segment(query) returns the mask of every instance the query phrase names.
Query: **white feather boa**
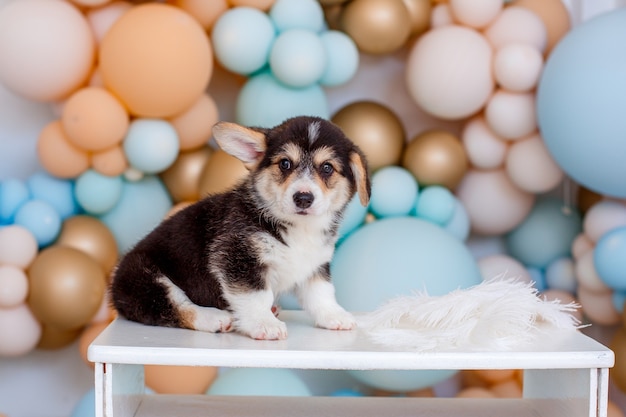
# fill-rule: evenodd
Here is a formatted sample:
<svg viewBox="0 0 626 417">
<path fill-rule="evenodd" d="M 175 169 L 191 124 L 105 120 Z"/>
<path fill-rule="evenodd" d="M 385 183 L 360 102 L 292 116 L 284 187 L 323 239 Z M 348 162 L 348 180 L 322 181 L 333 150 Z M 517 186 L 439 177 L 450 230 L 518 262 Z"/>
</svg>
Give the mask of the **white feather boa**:
<svg viewBox="0 0 626 417">
<path fill-rule="evenodd" d="M 496 278 L 466 289 L 459 289 L 442 296 L 430 296 L 425 292 L 419 292 L 413 295 L 394 298 L 375 310 L 360 317 L 358 325 L 378 344 L 417 351 L 456 350 L 470 351 L 483 350 L 508 350 L 533 341 L 538 334 L 555 329 L 579 329 L 580 321 L 572 314 L 580 307 L 575 303 L 563 304 L 558 300 L 550 301 L 540 298 L 532 283 L 521 282 L 515 279 Z"/>
</svg>

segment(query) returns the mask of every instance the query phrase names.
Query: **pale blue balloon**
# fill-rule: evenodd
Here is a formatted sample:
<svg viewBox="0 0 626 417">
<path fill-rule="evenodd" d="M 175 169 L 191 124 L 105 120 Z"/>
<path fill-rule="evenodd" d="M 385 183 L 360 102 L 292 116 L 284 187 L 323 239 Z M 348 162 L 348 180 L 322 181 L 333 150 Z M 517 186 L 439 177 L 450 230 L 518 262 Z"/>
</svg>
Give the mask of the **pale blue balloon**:
<svg viewBox="0 0 626 417">
<path fill-rule="evenodd" d="M 32 199 L 36 199 L 45 201 L 53 206 L 63 220 L 78 213 L 80 209 L 74 197 L 74 185 L 73 181 L 57 178 L 43 172 L 39 172 L 32 175 L 27 181 L 27 185 Z"/>
<path fill-rule="evenodd" d="M 416 205 L 416 216 L 429 221 L 441 226 L 445 225 L 452 219 L 456 206 L 456 200 L 452 193 L 447 188 L 436 185 L 425 187 L 420 193 Z"/>
<path fill-rule="evenodd" d="M 315 116 L 327 119 L 330 117 L 328 105 L 325 93 L 321 87 L 316 84 L 303 88 L 290 88 L 281 83 L 269 72 L 262 72 L 248 79 L 239 94 L 236 105 L 236 118 L 239 123 L 244 125 L 270 128 L 277 125 L 289 118 L 300 115 Z"/>
<path fill-rule="evenodd" d="M 363 224 L 367 215 L 368 208 L 363 206 L 360 201 L 358 194 L 356 194 L 348 204 L 338 230 L 338 234 L 340 239 L 344 238 L 361 225 Z"/>
<path fill-rule="evenodd" d="M 545 279 L 547 287 L 550 289 L 560 290 L 575 294 L 578 286 L 577 279 L 575 273 L 575 263 L 571 257 L 560 257 L 549 263 L 545 270 Z"/>
<path fill-rule="evenodd" d="M 29 200 L 18 209 L 15 215 L 14 224 L 21 226 L 29 230 L 34 236 L 40 249 L 53 243 L 58 236 L 60 232 L 62 224 L 62 218 L 52 205 L 42 200 Z"/>
<path fill-rule="evenodd" d="M 130 125 L 122 146 L 129 163 L 134 168 L 144 173 L 149 174 L 159 173 L 165 170 L 176 160 L 179 150 L 179 142 L 178 135 L 172 124 L 167 121 L 160 119 L 135 119 Z"/>
<path fill-rule="evenodd" d="M 593 254 L 594 258 L 594 265 L 599 277 L 606 285 L 614 290 L 621 291 L 626 291 L 626 227 L 618 227 L 603 234 L 596 244 Z"/>
<path fill-rule="evenodd" d="M 315 32 L 321 31 L 325 26 L 324 12 L 319 2 L 315 0 L 276 0 L 269 11 L 269 16 L 277 30 L 281 32 L 292 29 L 304 29 Z"/>
<path fill-rule="evenodd" d="M 95 389 L 91 388 L 90 390 L 86 392 L 76 404 L 72 410 L 70 417 L 95 417 Z"/>
<path fill-rule="evenodd" d="M 142 180 L 134 182 L 124 181 L 120 198 L 117 204 L 109 211 L 100 217 L 103 222 L 111 231 L 115 238 L 120 254 L 126 253 L 142 238 L 161 222 L 172 206 L 171 198 L 166 188 L 158 177 L 152 176 L 146 176 Z"/>
<path fill-rule="evenodd" d="M 321 33 L 320 38 L 324 46 L 327 57 L 326 69 L 319 81 L 323 86 L 329 87 L 333 87 L 341 85 L 352 79 L 358 70 L 359 62 L 359 52 L 355 42 L 347 35 L 340 31 L 330 30 Z"/>
<path fill-rule="evenodd" d="M 207 391 L 207 395 L 246 396 L 312 396 L 311 392 L 308 387 L 294 371 L 289 369 L 257 368 L 232 368 L 222 372 Z"/>
<path fill-rule="evenodd" d="M 537 90 L 537 106 L 538 124 L 548 150 L 559 166 L 577 182 L 596 192 L 626 199 L 626 165 L 623 160 L 626 153 L 626 118 L 624 114 L 626 102 L 626 54 L 623 47 L 626 42 L 626 8 L 621 8 L 601 15 L 576 26 L 560 40 L 547 59 Z"/>
<path fill-rule="evenodd" d="M 415 291 L 426 291 L 432 295 L 443 295 L 459 288 L 466 288 L 480 283 L 482 279 L 474 257 L 462 242 L 443 229 L 429 222 L 413 217 L 396 217 L 379 220 L 365 225 L 348 236 L 338 248 L 331 264 L 331 271 L 338 301 L 345 308 L 351 311 L 372 311 L 388 300 L 401 295 L 410 295 Z M 352 375 L 360 381 L 370 386 L 395 391 L 409 391 L 431 386 L 450 377 L 455 371 L 350 371 Z"/>
<path fill-rule="evenodd" d="M 376 171 L 372 176 L 372 189 L 370 201 L 370 209 L 374 215 L 381 218 L 388 217 L 406 216 L 410 213 L 418 196 L 419 187 L 417 181 L 410 171 L 398 166 L 387 166 Z"/>
<path fill-rule="evenodd" d="M 571 245 L 574 239 L 582 231 L 582 221 L 579 212 L 572 207 L 568 207 L 559 199 L 552 197 L 544 197 L 538 199 L 526 219 L 505 237 L 505 241 L 509 254 L 527 266 L 533 266 L 539 268 L 546 268 L 550 262 L 558 258 L 571 255 Z"/>
<path fill-rule="evenodd" d="M 324 45 L 318 35 L 310 30 L 298 29 L 291 29 L 281 33 L 275 41 L 270 53 L 269 63 L 273 75 L 282 83 L 290 87 L 301 88 L 317 83 L 323 75 L 327 66 L 327 58 Z"/>
<path fill-rule="evenodd" d="M 267 63 L 270 51 L 275 38 L 276 32 L 271 20 L 266 13 L 251 7 L 234 7 L 223 13 L 213 26 L 211 40 L 216 58 L 224 67 L 233 72 L 244 75 L 249 75 L 263 68 Z"/>
<path fill-rule="evenodd" d="M 465 241 L 469 238 L 471 230 L 471 223 L 467 211 L 462 203 L 455 197 L 454 200 L 455 208 L 454 206 L 452 217 L 444 227 L 445 230 L 460 240 Z"/>
<path fill-rule="evenodd" d="M 533 267 L 526 267 L 527 270 L 530 276 L 532 282 L 534 282 L 534 287 L 539 291 L 543 291 L 548 289 L 548 288 L 543 270 Z"/>
<path fill-rule="evenodd" d="M 88 213 L 95 215 L 100 215 L 105 213 L 112 209 L 117 203 L 121 196 L 123 181 L 120 176 L 105 176 L 93 170 L 87 170 L 77 178 L 75 189 L 76 198 L 81 207 Z"/>
<path fill-rule="evenodd" d="M 622 291 L 614 291 L 612 294 L 612 301 L 615 308 L 620 314 L 623 313 L 624 309 L 624 305 L 626 302 L 626 292 Z"/>
<path fill-rule="evenodd" d="M 28 188 L 21 180 L 11 178 L 0 182 L 0 224 L 9 224 L 13 223 L 15 214 L 19 208 L 30 199 L 30 196 Z"/>
</svg>

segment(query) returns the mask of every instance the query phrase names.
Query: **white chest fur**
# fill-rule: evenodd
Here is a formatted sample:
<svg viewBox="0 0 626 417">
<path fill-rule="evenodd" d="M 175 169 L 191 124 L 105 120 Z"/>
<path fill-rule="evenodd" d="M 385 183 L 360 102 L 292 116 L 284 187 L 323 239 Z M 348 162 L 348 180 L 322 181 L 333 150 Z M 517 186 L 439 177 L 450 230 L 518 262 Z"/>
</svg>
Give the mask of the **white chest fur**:
<svg viewBox="0 0 626 417">
<path fill-rule="evenodd" d="M 309 223 L 297 225 L 288 229 L 283 235 L 284 243 L 268 236 L 262 237 L 262 262 L 268 266 L 268 280 L 275 295 L 289 291 L 296 285 L 305 281 L 318 271 L 320 267 L 329 262 L 332 258 L 334 250 L 334 241 L 325 233 L 323 228 Z"/>
</svg>

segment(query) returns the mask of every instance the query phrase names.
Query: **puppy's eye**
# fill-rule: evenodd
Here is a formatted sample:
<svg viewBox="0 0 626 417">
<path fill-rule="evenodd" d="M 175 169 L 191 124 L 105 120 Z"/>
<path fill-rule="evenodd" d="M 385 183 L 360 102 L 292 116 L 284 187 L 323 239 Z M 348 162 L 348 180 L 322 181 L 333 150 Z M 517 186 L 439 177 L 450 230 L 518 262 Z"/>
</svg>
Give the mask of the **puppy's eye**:
<svg viewBox="0 0 626 417">
<path fill-rule="evenodd" d="M 284 158 L 285 159 L 281 159 L 278 163 L 280 169 L 284 172 L 291 170 L 292 166 L 292 162 L 288 159 Z"/>
<path fill-rule="evenodd" d="M 326 162 L 328 163 L 323 163 L 320 168 L 320 171 L 322 175 L 327 176 L 331 175 L 334 171 L 334 168 L 330 163 Z"/>
</svg>

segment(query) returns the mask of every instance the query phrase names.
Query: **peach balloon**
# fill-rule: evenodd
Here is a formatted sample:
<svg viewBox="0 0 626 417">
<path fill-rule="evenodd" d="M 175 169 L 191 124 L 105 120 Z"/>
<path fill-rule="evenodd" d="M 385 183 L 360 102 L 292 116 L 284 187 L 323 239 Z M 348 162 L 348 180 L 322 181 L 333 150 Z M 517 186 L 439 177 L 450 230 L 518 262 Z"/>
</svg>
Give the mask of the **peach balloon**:
<svg viewBox="0 0 626 417">
<path fill-rule="evenodd" d="M 105 4 L 110 2 L 112 0 L 71 0 L 72 2 L 82 6 L 89 7 L 97 7 L 105 5 Z"/>
<path fill-rule="evenodd" d="M 106 34 L 103 39 L 99 49 L 100 68 L 105 85 L 125 104 L 133 115 L 144 117 L 172 117 L 185 111 L 196 102 L 208 85 L 212 71 L 213 59 L 211 46 L 204 30 L 195 19 L 185 12 L 177 8 L 166 4 L 146 3 L 134 7 L 122 15 Z"/>
<path fill-rule="evenodd" d="M 204 394 L 216 378 L 218 373 L 217 368 L 213 367 L 173 366 L 145 365 L 145 384 L 159 394 Z"/>
<path fill-rule="evenodd" d="M 35 258 L 38 252 L 38 244 L 34 234 L 24 227 L 17 225 L 9 225 L 0 228 L 0 265 L 9 265 L 17 267 L 21 269 L 26 269 L 32 262 Z"/>
<path fill-rule="evenodd" d="M 91 165 L 93 169 L 106 176 L 117 176 L 123 174 L 128 169 L 129 165 L 124 152 L 122 146 L 115 146 L 111 148 L 100 152 L 94 153 L 91 156 Z"/>
<path fill-rule="evenodd" d="M 527 9 L 533 12 L 542 19 L 547 31 L 547 46 L 545 52 L 547 56 L 562 37 L 569 32 L 571 25 L 569 11 L 562 0 L 514 0 L 511 5 L 522 7 Z"/>
<path fill-rule="evenodd" d="M 129 116 L 122 104 L 110 93 L 104 89 L 96 87 L 86 87 L 75 92 L 67 101 L 63 109 L 62 120 L 63 128 L 68 138 L 75 146 L 88 151 L 102 151 L 120 143 L 126 134 L 129 126 Z"/>
<path fill-rule="evenodd" d="M 122 15 L 133 7 L 132 3 L 125 1 L 115 1 L 103 6 L 87 10 L 85 14 L 94 34 L 97 43 L 101 43 L 101 42 L 105 35 L 111 27 Z"/>
<path fill-rule="evenodd" d="M 598 325 L 609 326 L 615 325 L 621 322 L 621 315 L 614 306 L 612 299 L 612 292 L 596 292 L 590 291 L 586 288 L 582 286 L 578 288 L 578 295 L 579 301 L 582 307 L 583 314 L 593 323 Z"/>
<path fill-rule="evenodd" d="M 62 1 L 34 0 L 21 0 L 7 3 L 0 12 L 0 80 L 10 90 L 29 99 L 44 102 L 63 99 L 85 82 L 93 65 L 95 52 L 95 44 L 89 25 L 78 9 L 70 3 Z"/>
<path fill-rule="evenodd" d="M 477 387 L 468 387 L 470 388 L 465 388 L 459 391 L 456 395 L 457 398 L 496 398 L 496 395 L 492 391 L 487 388 Z"/>
<path fill-rule="evenodd" d="M 532 278 L 530 274 L 523 264 L 514 258 L 504 254 L 496 254 L 480 258 L 477 263 L 481 274 L 484 280 L 501 279 L 505 279 L 514 278 L 521 282 L 529 283 L 532 282 Z"/>
<path fill-rule="evenodd" d="M 71 344 L 76 340 L 77 340 L 81 332 L 81 328 L 75 329 L 61 329 L 49 325 L 43 324 L 41 337 L 37 345 L 37 349 L 50 350 L 54 350 L 63 348 Z"/>
<path fill-rule="evenodd" d="M 12 308 L 24 303 L 28 294 L 28 279 L 23 270 L 17 267 L 9 265 L 0 265 L 0 308 Z"/>
<path fill-rule="evenodd" d="M 474 0 L 470 2 L 466 0 L 450 0 L 449 3 L 452 14 L 457 22 L 473 28 L 482 28 L 486 26 L 497 17 L 503 7 L 503 0 Z"/>
<path fill-rule="evenodd" d="M 160 176 L 168 190 L 174 202 L 189 201 L 195 201 L 200 198 L 199 187 L 202 174 L 207 163 L 211 157 L 212 149 L 207 146 L 193 151 L 186 152 L 182 152 L 174 163 L 166 170 L 160 174 Z"/>
<path fill-rule="evenodd" d="M 79 353 L 81 357 L 86 364 L 92 368 L 94 368 L 94 363 L 90 362 L 87 355 L 89 346 L 109 324 L 109 322 L 102 322 L 88 325 L 81 333 L 79 337 L 79 342 L 78 347 Z"/>
<path fill-rule="evenodd" d="M 594 243 L 589 239 L 585 233 L 580 233 L 574 240 L 572 243 L 572 247 L 571 251 L 573 256 L 575 260 L 579 260 L 583 255 L 594 248 Z"/>
<path fill-rule="evenodd" d="M 523 43 L 531 45 L 541 52 L 545 51 L 547 43 L 547 30 L 542 20 L 533 12 L 525 8 L 513 6 L 505 8 L 495 20 L 484 31 L 485 36 L 496 50 L 498 50 L 507 45 L 513 43 Z"/>
<path fill-rule="evenodd" d="M 606 293 L 612 290 L 601 280 L 596 271 L 593 258 L 594 256 L 593 251 L 589 251 L 584 254 L 576 261 L 574 273 L 580 288 L 584 288 L 589 292 Z"/>
<path fill-rule="evenodd" d="M 496 135 L 486 123 L 483 115 L 472 118 L 468 121 L 464 127 L 461 137 L 464 148 L 470 163 L 476 168 L 485 169 L 493 169 L 503 166 L 509 147 L 508 143 Z"/>
<path fill-rule="evenodd" d="M 529 135 L 537 130 L 536 108 L 535 97 L 534 93 L 516 93 L 510 92 L 500 89 L 494 93 L 489 100 L 485 109 L 485 120 L 490 127 L 496 134 L 504 139 L 513 140 L 519 139 Z"/>
<path fill-rule="evenodd" d="M 2 336 L 0 339 L 0 357 L 5 356 L 13 357 L 25 355 L 36 347 L 42 333 L 42 329 L 41 325 L 36 319 L 26 304 L 21 304 L 13 308 L 0 309 L 0 333 Z"/>
<path fill-rule="evenodd" d="M 625 415 L 621 408 L 616 403 L 612 401 L 608 401 L 607 408 L 607 417 L 624 417 Z M 623 355 L 623 350 L 622 353 Z"/>
<path fill-rule="evenodd" d="M 514 379 L 516 371 L 514 370 L 507 370 L 490 369 L 486 370 L 476 370 L 474 371 L 477 376 L 489 384 L 499 383 Z"/>
<path fill-rule="evenodd" d="M 194 104 L 184 112 L 170 120 L 178 135 L 180 148 L 181 152 L 199 148 L 208 143 L 212 134 L 211 130 L 213 125 L 219 121 L 219 112 L 215 100 L 206 94 L 202 94 Z"/>
<path fill-rule="evenodd" d="M 91 87 L 95 87 L 104 88 L 104 82 L 103 82 L 101 74 L 98 67 L 95 67 L 92 72 L 90 77 L 88 81 L 88 86 Z M 62 108 L 59 114 L 59 118 L 62 114 Z"/>
<path fill-rule="evenodd" d="M 431 17 L 430 21 L 431 29 L 439 28 L 439 27 L 452 24 L 454 23 L 454 19 L 450 7 L 447 3 L 442 3 L 434 6 L 431 13 Z"/>
<path fill-rule="evenodd" d="M 62 178 L 75 178 L 89 168 L 89 157 L 88 153 L 72 144 L 64 131 L 60 119 L 50 123 L 44 127 L 39 136 L 37 144 L 37 151 L 39 160 L 46 171 L 52 175 Z"/>
<path fill-rule="evenodd" d="M 275 2 L 277 0 L 229 0 L 230 5 L 233 7 L 250 7 L 262 10 L 267 12 Z"/>
<path fill-rule="evenodd" d="M 476 233 L 484 235 L 498 235 L 509 232 L 519 225 L 531 211 L 535 200 L 534 194 L 525 192 L 514 185 L 503 170 L 484 171 L 470 170 L 462 180 L 457 190 L 457 196 L 468 212 L 472 229 Z"/>
<path fill-rule="evenodd" d="M 430 31 L 421 36 L 410 52 L 406 62 L 406 80 L 409 93 L 416 102 L 425 112 L 442 119 L 455 120 L 471 116 L 480 110 L 487 102 L 492 93 L 494 86 L 492 71 L 492 48 L 482 35 L 472 29 L 455 25 L 446 25 Z"/>
<path fill-rule="evenodd" d="M 554 189 L 561 183 L 564 177 L 564 173 L 553 159 L 548 151 L 542 138 L 538 134 L 525 139 L 518 141 L 512 143 L 506 159 L 506 170 L 511 180 L 521 189 L 533 193 L 544 193 Z"/>
<path fill-rule="evenodd" d="M 496 81 L 502 88 L 514 92 L 528 92 L 536 87 L 543 69 L 543 57 L 540 51 L 532 46 L 524 43 L 512 43 L 504 46 L 496 52 L 494 59 L 494 73 Z"/>
<path fill-rule="evenodd" d="M 493 385 L 489 389 L 499 398 L 522 398 L 522 388 L 516 380 L 511 379 Z"/>
<path fill-rule="evenodd" d="M 196 19 L 206 30 L 210 30 L 217 19 L 230 7 L 226 0 L 213 0 L 209 1 L 203 0 L 169 0 L 169 3 L 184 10 Z"/>
<path fill-rule="evenodd" d="M 205 166 L 199 180 L 199 196 L 203 197 L 207 195 L 222 192 L 232 187 L 249 173 L 241 161 L 221 150 L 215 150 L 212 154 Z"/>
<path fill-rule="evenodd" d="M 588 210 L 583 220 L 583 230 L 592 242 L 596 242 L 607 232 L 618 227 L 626 226 L 626 205 L 620 202 L 608 200 L 604 200 L 597 203 Z"/>
</svg>

